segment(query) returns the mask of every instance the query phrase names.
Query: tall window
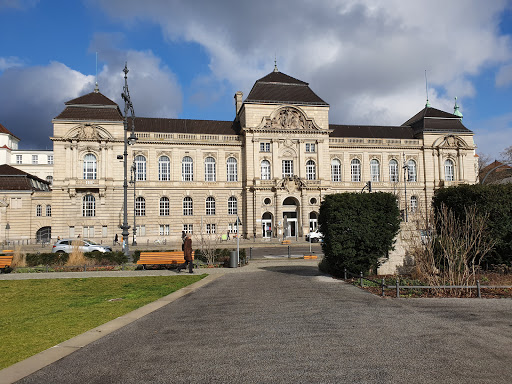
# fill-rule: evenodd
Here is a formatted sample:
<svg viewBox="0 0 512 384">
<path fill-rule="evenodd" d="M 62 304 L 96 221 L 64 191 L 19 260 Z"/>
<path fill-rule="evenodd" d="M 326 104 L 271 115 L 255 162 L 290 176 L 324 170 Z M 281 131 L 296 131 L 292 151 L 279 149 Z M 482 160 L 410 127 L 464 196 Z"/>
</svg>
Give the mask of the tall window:
<svg viewBox="0 0 512 384">
<path fill-rule="evenodd" d="M 315 180 L 316 178 L 316 165 L 314 161 L 312 160 L 308 160 L 306 164 L 306 179 L 309 180 Z"/>
<path fill-rule="evenodd" d="M 212 157 L 207 157 L 205 160 L 205 181 L 210 182 L 216 181 L 216 168 L 215 159 Z"/>
<path fill-rule="evenodd" d="M 183 215 L 186 216 L 192 216 L 193 214 L 193 201 L 191 197 L 187 196 L 183 199 Z"/>
<path fill-rule="evenodd" d="M 238 181 L 237 174 L 237 162 L 236 158 L 232 157 L 231 157 L 227 159 L 227 181 L 230 182 L 234 182 Z"/>
<path fill-rule="evenodd" d="M 412 213 L 416 212 L 418 205 L 418 200 L 416 196 L 411 196 L 410 203 L 410 208 Z"/>
<path fill-rule="evenodd" d="M 187 156 L 185 156 L 182 160 L 182 181 L 193 181 L 193 161 L 191 157 Z"/>
<path fill-rule="evenodd" d="M 135 215 L 138 216 L 145 216 L 146 214 L 146 203 L 144 198 L 140 196 L 136 198 L 135 205 Z"/>
<path fill-rule="evenodd" d="M 351 181 L 354 182 L 360 182 L 361 180 L 361 165 L 359 160 L 357 159 L 353 159 L 351 162 Z"/>
<path fill-rule="evenodd" d="M 448 181 L 454 181 L 454 164 L 452 160 L 448 159 L 445 162 L 445 180 Z"/>
<path fill-rule="evenodd" d="M 41 205 L 37 205 L 36 208 L 36 216 L 42 216 L 42 207 Z"/>
<path fill-rule="evenodd" d="M 206 226 L 206 233 L 209 234 L 215 234 L 216 232 L 216 224 L 214 223 L 207 223 Z"/>
<path fill-rule="evenodd" d="M 166 236 L 170 234 L 170 225 L 168 224 L 160 224 L 159 227 L 159 235 L 162 236 Z"/>
<path fill-rule="evenodd" d="M 416 162 L 414 160 L 410 159 L 407 164 L 408 166 L 408 181 L 411 182 L 416 182 L 417 180 Z"/>
<path fill-rule="evenodd" d="M 331 164 L 331 180 L 334 182 L 340 182 L 341 180 L 341 163 L 339 159 L 332 159 Z"/>
<path fill-rule="evenodd" d="M 135 158 L 136 176 L 136 180 L 139 181 L 146 181 L 147 177 L 146 172 L 146 158 L 142 155 L 137 155 Z"/>
<path fill-rule="evenodd" d="M 159 208 L 160 216 L 169 216 L 170 212 L 170 208 L 169 199 L 166 197 L 161 197 L 160 200 Z"/>
<path fill-rule="evenodd" d="M 372 159 L 370 162 L 370 167 L 371 181 L 374 182 L 379 182 L 380 180 L 380 164 L 378 160 L 376 159 Z"/>
<path fill-rule="evenodd" d="M 83 199 L 83 205 L 82 209 L 84 218 L 85 217 L 94 217 L 95 215 L 95 198 L 94 196 L 89 194 L 90 195 L 85 195 Z"/>
<path fill-rule="evenodd" d="M 306 152 L 316 152 L 316 144 L 314 143 L 307 143 L 305 144 Z"/>
<path fill-rule="evenodd" d="M 47 217 L 51 217 L 51 205 L 46 205 L 46 215 Z"/>
<path fill-rule="evenodd" d="M 83 169 L 83 178 L 85 179 L 89 179 L 89 180 L 98 178 L 97 177 L 97 160 L 95 155 L 89 153 L 84 156 Z"/>
<path fill-rule="evenodd" d="M 206 215 L 215 215 L 215 201 L 214 197 L 211 197 L 211 196 L 206 199 Z"/>
<path fill-rule="evenodd" d="M 16 164 L 22 164 L 22 155 L 16 155 Z"/>
<path fill-rule="evenodd" d="M 170 179 L 170 161 L 169 157 L 165 156 L 161 156 L 159 159 L 158 165 L 159 173 L 159 181 L 169 181 Z"/>
<path fill-rule="evenodd" d="M 398 163 L 395 159 L 391 159 L 389 163 L 389 178 L 390 182 L 398 182 L 399 180 Z"/>
<path fill-rule="evenodd" d="M 270 152 L 270 142 L 261 142 L 260 145 L 260 152 Z"/>
<path fill-rule="evenodd" d="M 282 176 L 283 178 L 288 177 L 292 177 L 293 175 L 293 160 L 282 160 Z"/>
<path fill-rule="evenodd" d="M 47 163 L 50 164 L 54 164 L 54 156 L 52 155 L 48 155 L 47 159 Z"/>
<path fill-rule="evenodd" d="M 236 215 L 237 213 L 237 198 L 233 196 L 231 196 L 228 200 L 228 214 L 232 215 Z"/>
<path fill-rule="evenodd" d="M 32 164 L 38 164 L 38 155 L 32 155 Z"/>
<path fill-rule="evenodd" d="M 271 172 L 270 163 L 268 160 L 263 160 L 261 163 L 261 180 L 270 180 L 271 176 Z"/>
</svg>

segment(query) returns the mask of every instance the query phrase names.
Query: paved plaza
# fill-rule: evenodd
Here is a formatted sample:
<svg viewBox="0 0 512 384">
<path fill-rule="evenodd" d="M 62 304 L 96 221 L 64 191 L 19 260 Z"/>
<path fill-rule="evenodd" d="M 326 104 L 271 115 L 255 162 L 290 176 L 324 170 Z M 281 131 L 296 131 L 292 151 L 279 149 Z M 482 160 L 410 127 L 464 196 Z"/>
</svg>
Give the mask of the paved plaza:
<svg viewBox="0 0 512 384">
<path fill-rule="evenodd" d="M 377 297 L 348 284 L 318 273 L 317 261 L 281 259 L 257 260 L 242 268 L 213 270 L 209 277 L 192 286 L 117 320 L 105 327 L 51 349 L 33 358 L 0 372 L 0 383 L 19 378 L 43 362 L 48 365 L 21 379 L 19 383 L 336 383 L 509 383 L 512 376 L 512 299 L 397 299 Z M 172 271 L 160 271 L 171 276 Z"/>
</svg>

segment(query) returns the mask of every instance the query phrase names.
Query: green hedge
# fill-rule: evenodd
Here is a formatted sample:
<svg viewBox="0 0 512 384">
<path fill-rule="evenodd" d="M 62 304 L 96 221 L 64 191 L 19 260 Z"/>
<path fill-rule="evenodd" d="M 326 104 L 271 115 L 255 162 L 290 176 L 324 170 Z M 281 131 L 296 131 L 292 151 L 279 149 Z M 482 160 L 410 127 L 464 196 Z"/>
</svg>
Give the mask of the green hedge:
<svg viewBox="0 0 512 384">
<path fill-rule="evenodd" d="M 476 206 L 478 212 L 482 214 L 489 214 L 488 221 L 489 236 L 496 240 L 496 244 L 493 251 L 484 258 L 482 265 L 501 264 L 505 264 L 512 265 L 512 184 L 505 184 L 501 185 L 464 185 L 440 189 L 436 191 L 432 203 L 435 214 L 439 209 L 443 203 L 449 210 L 453 211 L 456 217 L 461 221 L 465 221 L 465 207 Z"/>
<path fill-rule="evenodd" d="M 26 256 L 26 262 L 27 266 L 50 265 L 65 265 L 69 258 L 69 254 L 65 253 L 28 253 Z M 94 259 L 97 265 L 119 265 L 128 262 L 128 258 L 121 252 L 116 252 L 103 253 L 93 252 L 84 253 L 84 256 L 90 259 Z"/>
<path fill-rule="evenodd" d="M 354 273 L 362 272 L 366 274 L 371 270 L 375 270 L 378 266 L 378 260 L 382 257 L 387 257 L 390 250 L 392 250 L 395 239 L 400 227 L 400 214 L 394 194 L 378 192 L 379 193 L 347 193 L 327 195 L 320 207 L 319 222 L 320 230 L 324 236 L 324 241 L 322 245 L 324 257 L 319 267 L 322 271 L 337 276 L 343 276 L 344 268 Z"/>
</svg>

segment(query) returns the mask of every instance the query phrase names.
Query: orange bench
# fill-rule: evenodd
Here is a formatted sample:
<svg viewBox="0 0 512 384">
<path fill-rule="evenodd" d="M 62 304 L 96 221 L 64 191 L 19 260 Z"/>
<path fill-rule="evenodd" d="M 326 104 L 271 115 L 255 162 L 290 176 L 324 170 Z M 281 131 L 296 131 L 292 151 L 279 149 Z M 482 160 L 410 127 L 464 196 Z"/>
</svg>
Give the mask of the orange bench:
<svg viewBox="0 0 512 384">
<path fill-rule="evenodd" d="M 302 258 L 307 259 L 316 259 L 318 258 L 317 255 L 304 255 L 304 257 Z"/>
<path fill-rule="evenodd" d="M 3 271 L 11 265 L 13 259 L 13 255 L 2 255 L 4 256 L 0 256 L 0 271 Z M 13 252 L 11 251 L 3 251 L 6 252 Z"/>
<path fill-rule="evenodd" d="M 284 240 L 280 243 L 283 245 L 291 244 L 291 240 Z"/>
<path fill-rule="evenodd" d="M 143 268 L 146 268 L 146 265 L 176 265 L 185 263 L 184 255 L 184 251 L 170 251 L 168 252 L 141 252 L 139 260 L 137 262 L 138 265 L 143 265 Z M 194 261 L 194 252 L 192 252 L 192 258 Z"/>
</svg>

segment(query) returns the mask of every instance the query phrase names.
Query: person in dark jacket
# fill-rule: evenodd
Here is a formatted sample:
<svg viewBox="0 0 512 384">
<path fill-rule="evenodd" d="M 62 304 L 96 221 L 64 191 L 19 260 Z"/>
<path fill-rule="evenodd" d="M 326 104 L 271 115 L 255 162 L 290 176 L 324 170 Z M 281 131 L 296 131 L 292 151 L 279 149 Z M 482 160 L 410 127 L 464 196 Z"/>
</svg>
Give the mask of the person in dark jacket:
<svg viewBox="0 0 512 384">
<path fill-rule="evenodd" d="M 192 242 L 191 235 L 189 232 L 186 236 L 184 243 L 184 257 L 185 261 L 184 263 L 179 265 L 177 269 L 177 273 L 178 273 L 184 268 L 189 267 L 189 273 L 193 273 L 193 267 L 192 246 Z"/>
</svg>

